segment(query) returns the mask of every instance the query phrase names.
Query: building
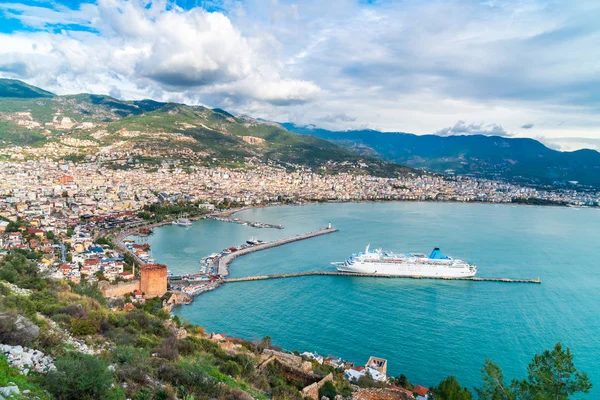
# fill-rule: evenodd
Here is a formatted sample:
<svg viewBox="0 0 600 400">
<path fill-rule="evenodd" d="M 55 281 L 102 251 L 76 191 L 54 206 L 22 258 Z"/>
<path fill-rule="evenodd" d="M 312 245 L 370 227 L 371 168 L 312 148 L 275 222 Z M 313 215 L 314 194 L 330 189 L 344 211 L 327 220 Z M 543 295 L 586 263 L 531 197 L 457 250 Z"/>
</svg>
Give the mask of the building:
<svg viewBox="0 0 600 400">
<path fill-rule="evenodd" d="M 369 367 L 374 369 L 383 374 L 387 374 L 387 360 L 382 358 L 371 356 L 368 361 L 365 367 Z"/>
<path fill-rule="evenodd" d="M 140 289 L 146 298 L 159 297 L 164 295 L 167 291 L 167 269 L 166 265 L 160 264 L 144 264 L 140 270 Z"/>
</svg>

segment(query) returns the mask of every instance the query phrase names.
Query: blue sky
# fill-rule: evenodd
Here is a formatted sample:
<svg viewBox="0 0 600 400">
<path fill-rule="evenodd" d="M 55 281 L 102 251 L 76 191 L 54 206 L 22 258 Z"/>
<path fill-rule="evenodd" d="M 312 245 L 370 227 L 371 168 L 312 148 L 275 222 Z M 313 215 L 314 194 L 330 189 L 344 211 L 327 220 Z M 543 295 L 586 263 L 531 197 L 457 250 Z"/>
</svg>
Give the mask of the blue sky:
<svg viewBox="0 0 600 400">
<path fill-rule="evenodd" d="M 581 0 L 574 2 L 551 0 L 391 0 L 369 1 L 200 0 L 154 1 L 98 0 L 82 2 L 72 0 L 0 1 L 0 76 L 20 79 L 60 94 L 82 92 L 106 93 L 123 99 L 150 98 L 212 106 L 267 119 L 317 125 L 332 129 L 366 128 L 419 133 L 458 134 L 483 134 L 538 138 L 552 146 L 565 149 L 600 146 L 600 2 Z"/>
</svg>

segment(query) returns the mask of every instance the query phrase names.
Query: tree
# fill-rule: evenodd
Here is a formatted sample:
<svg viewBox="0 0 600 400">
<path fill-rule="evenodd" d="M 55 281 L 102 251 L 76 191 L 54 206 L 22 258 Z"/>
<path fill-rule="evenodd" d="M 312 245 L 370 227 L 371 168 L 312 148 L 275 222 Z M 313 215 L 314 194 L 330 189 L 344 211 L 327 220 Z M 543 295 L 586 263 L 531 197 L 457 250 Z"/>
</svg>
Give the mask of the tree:
<svg viewBox="0 0 600 400">
<path fill-rule="evenodd" d="M 55 362 L 56 370 L 50 372 L 46 378 L 46 386 L 49 392 L 61 400 L 70 400 L 107 398 L 114 380 L 112 373 L 108 369 L 108 364 L 96 357 L 78 352 L 69 352 L 64 356 L 57 358 Z"/>
<path fill-rule="evenodd" d="M 404 374 L 400 374 L 395 380 L 396 384 L 401 387 L 412 391 L 413 385 Z"/>
<path fill-rule="evenodd" d="M 569 348 L 563 349 L 562 344 L 557 342 L 553 350 L 547 350 L 540 354 L 536 354 L 528 367 L 528 379 L 520 382 L 519 391 L 523 393 L 522 398 L 526 399 L 561 400 L 566 400 L 576 393 L 588 393 L 592 386 L 586 373 L 578 371 L 575 367 L 573 361 L 573 355 Z"/>
<path fill-rule="evenodd" d="M 506 384 L 500 367 L 487 359 L 482 370 L 483 386 L 476 389 L 479 398 L 483 400 L 567 400 L 577 393 L 588 393 L 592 386 L 586 373 L 577 371 L 573 362 L 573 355 L 569 348 L 563 349 L 562 343 L 557 343 L 552 350 L 547 350 L 540 354 L 536 354 L 528 367 L 528 378 L 523 380 L 513 380 L 510 385 Z"/>
<path fill-rule="evenodd" d="M 331 400 L 333 400 L 337 394 L 336 388 L 335 388 L 334 384 L 330 381 L 326 381 L 320 389 L 319 388 L 318 395 L 319 399 L 323 398 L 323 395 Z"/>
<path fill-rule="evenodd" d="M 432 400 L 471 400 L 472 396 L 471 392 L 467 389 L 462 387 L 458 381 L 455 376 L 449 376 L 442 381 L 438 386 L 431 388 Z"/>
<path fill-rule="evenodd" d="M 491 360 L 487 359 L 482 370 L 482 378 L 484 383 L 481 388 L 474 388 L 480 399 L 491 400 L 515 400 L 516 398 L 514 391 L 516 384 L 513 382 L 512 386 L 507 386 L 504 381 L 504 377 L 502 371 L 499 366 L 492 362 Z"/>
</svg>

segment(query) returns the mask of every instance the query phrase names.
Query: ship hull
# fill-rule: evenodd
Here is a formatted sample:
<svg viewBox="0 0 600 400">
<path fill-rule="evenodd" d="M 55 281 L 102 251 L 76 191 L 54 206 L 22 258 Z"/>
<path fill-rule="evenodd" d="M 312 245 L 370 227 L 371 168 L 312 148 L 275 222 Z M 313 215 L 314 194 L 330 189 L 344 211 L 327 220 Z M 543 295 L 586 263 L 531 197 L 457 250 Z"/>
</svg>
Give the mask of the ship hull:
<svg viewBox="0 0 600 400">
<path fill-rule="evenodd" d="M 355 262 L 351 264 L 347 263 L 341 263 L 336 265 L 337 271 L 344 272 L 362 274 L 393 276 L 427 277 L 438 278 L 461 278 L 472 277 L 476 275 L 476 271 L 466 265 L 462 266 L 431 265 L 408 263 L 404 264 L 398 263 L 379 263 L 375 262 L 365 263 Z"/>
</svg>

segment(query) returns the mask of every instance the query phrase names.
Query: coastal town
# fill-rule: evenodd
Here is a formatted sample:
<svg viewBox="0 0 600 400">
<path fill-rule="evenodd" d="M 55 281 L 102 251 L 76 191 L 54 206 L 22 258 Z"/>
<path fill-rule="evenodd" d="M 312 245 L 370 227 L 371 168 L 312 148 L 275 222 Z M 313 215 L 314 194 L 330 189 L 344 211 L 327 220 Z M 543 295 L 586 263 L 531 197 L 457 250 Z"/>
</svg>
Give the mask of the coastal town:
<svg viewBox="0 0 600 400">
<path fill-rule="evenodd" d="M 166 163 L 159 168 L 151 170 L 140 167 L 121 169 L 106 168 L 101 164 L 45 160 L 0 163 L 0 251 L 5 253 L 12 249 L 24 249 L 38 253 L 40 266 L 55 278 L 63 277 L 79 283 L 82 276 L 89 280 L 128 281 L 135 279 L 134 262 L 127 263 L 124 257 L 134 258 L 138 265 L 155 264 L 147 252 L 149 246 L 127 241 L 127 235 L 141 233 L 134 229 L 154 222 L 152 213 L 144 211 L 153 205 L 192 204 L 198 217 L 208 217 L 219 220 L 247 224 L 256 227 L 283 229 L 282 226 L 235 219 L 214 212 L 231 208 L 314 202 L 373 201 L 439 201 L 504 203 L 525 202 L 583 207 L 597 205 L 600 193 L 569 190 L 547 191 L 501 182 L 465 177 L 452 177 L 422 174 L 389 178 L 350 174 L 322 175 L 305 168 L 291 172 L 266 165 L 243 169 L 189 167 L 185 170 Z M 106 241 L 110 235 L 117 236 L 114 244 Z M 216 270 L 211 278 L 218 279 L 220 275 Z M 199 285 L 203 292 L 207 282 Z"/>
<path fill-rule="evenodd" d="M 322 231 L 269 243 L 255 240 L 225 249 L 206 257 L 198 274 L 176 275 L 151 257 L 150 245 L 143 240 L 157 226 L 164 224 L 190 225 L 194 219 L 205 218 L 248 225 L 256 228 L 283 229 L 283 226 L 242 220 L 231 216 L 234 211 L 250 207 L 317 202 L 379 201 L 437 201 L 511 203 L 519 202 L 584 207 L 598 205 L 599 194 L 564 190 L 546 191 L 507 183 L 472 178 L 418 174 L 388 178 L 343 173 L 326 175 L 301 168 L 292 172 L 272 166 L 262 165 L 247 169 L 192 167 L 184 169 L 166 163 L 155 169 L 135 167 L 121 169 L 107 168 L 101 164 L 45 160 L 0 163 L 0 258 L 12 251 L 20 251 L 31 256 L 45 275 L 53 279 L 65 279 L 76 284 L 85 283 L 95 284 L 106 298 L 125 298 L 118 307 L 124 311 L 133 310 L 153 298 L 169 295 L 163 306 L 170 311 L 174 305 L 190 303 L 193 297 L 220 286 L 228 274 L 228 263 L 237 256 L 292 241 L 336 231 L 330 226 Z M 270 350 L 262 362 L 281 362 L 291 371 L 310 374 L 311 362 L 343 369 L 345 379 L 354 384 L 366 377 L 380 384 L 377 388 L 364 388 L 354 392 L 353 398 L 427 399 L 428 389 L 418 384 L 409 390 L 395 384 L 386 373 L 388 361 L 373 356 L 364 366 L 313 353 L 292 354 Z M 305 397 L 317 399 L 319 391 L 330 376 L 308 384 L 302 391 Z M 195 214 L 190 217 L 185 213 L 163 215 L 159 220 L 156 209 L 190 209 Z M 210 337 L 222 346 L 235 346 L 235 339 L 229 340 L 225 334 L 214 334 Z"/>
</svg>

